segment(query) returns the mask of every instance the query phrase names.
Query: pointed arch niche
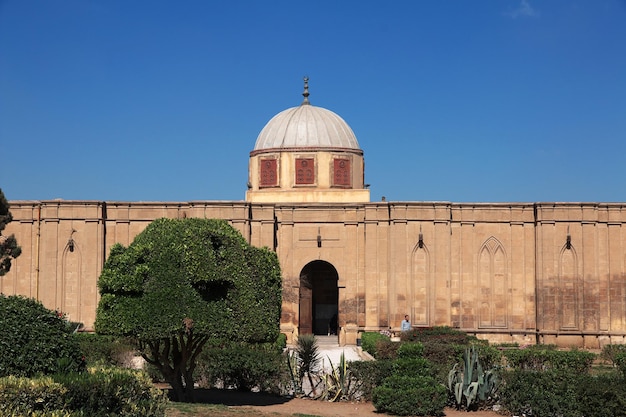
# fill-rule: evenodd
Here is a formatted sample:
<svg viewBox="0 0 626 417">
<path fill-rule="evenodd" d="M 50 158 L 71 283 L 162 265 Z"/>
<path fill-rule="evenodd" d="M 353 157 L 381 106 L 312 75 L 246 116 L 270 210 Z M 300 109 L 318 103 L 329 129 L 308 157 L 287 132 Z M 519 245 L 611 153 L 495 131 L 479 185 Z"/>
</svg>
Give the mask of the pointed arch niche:
<svg viewBox="0 0 626 417">
<path fill-rule="evenodd" d="M 430 326 L 430 304 L 431 280 L 430 255 L 428 249 L 421 238 L 415 246 L 412 253 L 411 264 L 411 289 L 412 295 L 411 300 L 411 307 L 412 313 L 411 320 L 413 325 L 422 326 Z"/>
<path fill-rule="evenodd" d="M 577 255 L 575 249 L 568 240 L 561 250 L 559 258 L 559 278 L 558 289 L 559 287 L 558 300 L 559 324 L 561 330 L 578 330 L 578 295 L 579 291 L 577 267 Z"/>
<path fill-rule="evenodd" d="M 506 328 L 508 324 L 508 299 L 507 292 L 508 286 L 507 261 L 507 257 L 502 244 L 495 237 L 489 237 L 480 248 L 478 256 L 478 301 L 480 306 L 479 313 L 479 328 Z"/>
</svg>

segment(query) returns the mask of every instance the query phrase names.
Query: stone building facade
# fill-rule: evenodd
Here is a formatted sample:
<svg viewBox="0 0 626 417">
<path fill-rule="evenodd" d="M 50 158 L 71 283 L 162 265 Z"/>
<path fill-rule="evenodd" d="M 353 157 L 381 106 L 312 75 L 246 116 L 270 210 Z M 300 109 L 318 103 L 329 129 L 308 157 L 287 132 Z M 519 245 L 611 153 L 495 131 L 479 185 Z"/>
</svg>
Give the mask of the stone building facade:
<svg viewBox="0 0 626 417">
<path fill-rule="evenodd" d="M 597 348 L 610 343 L 626 343 L 626 203 L 475 203 L 370 201 L 364 178 L 364 155 L 347 123 L 331 111 L 309 104 L 306 81 L 303 104 L 277 114 L 262 130 L 250 155 L 249 180 L 246 201 L 140 202 L 80 201 L 10 201 L 14 220 L 5 232 L 15 234 L 23 251 L 9 274 L 0 279 L 0 291 L 5 294 L 19 294 L 39 299 L 48 307 L 59 309 L 92 330 L 99 298 L 97 280 L 112 244 L 128 245 L 153 219 L 195 217 L 227 219 L 252 245 L 269 247 L 277 252 L 283 273 L 283 301 L 281 329 L 292 342 L 299 333 L 327 334 L 336 314 L 340 344 L 355 344 L 361 331 L 398 330 L 405 313 L 410 315 L 413 327 L 448 325 L 496 342 L 540 343 Z"/>
</svg>

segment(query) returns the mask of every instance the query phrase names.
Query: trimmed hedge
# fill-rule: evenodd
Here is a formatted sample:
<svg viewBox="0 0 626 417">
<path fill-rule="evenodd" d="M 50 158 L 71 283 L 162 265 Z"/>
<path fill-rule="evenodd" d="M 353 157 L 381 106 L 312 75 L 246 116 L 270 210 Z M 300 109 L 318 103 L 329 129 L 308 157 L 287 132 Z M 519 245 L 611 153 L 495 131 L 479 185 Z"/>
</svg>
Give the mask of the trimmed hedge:
<svg viewBox="0 0 626 417">
<path fill-rule="evenodd" d="M 593 362 L 597 355 L 586 351 L 576 350 L 560 351 L 539 345 L 530 348 L 517 350 L 507 350 L 502 353 L 506 358 L 507 364 L 510 368 L 525 370 L 569 370 L 581 373 L 588 373 Z"/>
<path fill-rule="evenodd" d="M 605 374 L 595 376 L 570 370 L 549 370 L 545 371 L 527 370 L 516 370 L 503 373 L 504 382 L 500 392 L 501 403 L 512 415 L 531 415 L 537 417 L 567 416 L 576 417 L 607 417 L 626 416 L 626 382 L 623 377 L 616 374 Z"/>
<path fill-rule="evenodd" d="M 444 416 L 443 411 L 447 401 L 447 391 L 442 385 L 437 383 L 433 378 L 421 376 L 417 377 L 403 376 L 394 375 L 384 380 L 383 385 L 374 389 L 373 394 L 373 404 L 378 412 L 403 416 Z"/>
<path fill-rule="evenodd" d="M 30 379 L 19 377 L 0 378 L 0 415 L 31 416 L 34 411 L 37 416 L 45 417 L 62 416 L 117 417 L 164 417 L 167 399 L 164 393 L 153 385 L 145 373 L 126 369 L 106 368 L 79 374 L 61 374 Z"/>
<path fill-rule="evenodd" d="M 377 360 L 375 361 L 356 361 L 348 363 L 348 368 L 357 381 L 359 381 L 363 399 L 367 401 L 372 401 L 373 391 L 377 386 L 382 385 L 384 379 L 393 373 L 393 361 L 389 360 Z"/>
<path fill-rule="evenodd" d="M 0 361 L 0 377 L 9 375 L 29 377 L 39 374 L 50 374 L 60 371 L 71 371 L 76 372 L 85 370 L 84 359 L 73 333 L 73 328 L 65 319 L 63 313 L 47 309 L 40 301 L 20 296 L 6 296 L 0 293 Z"/>
<path fill-rule="evenodd" d="M 198 358 L 194 378 L 201 387 L 208 388 L 216 387 L 223 388 L 232 388 L 242 391 L 250 391 L 254 389 L 264 392 L 280 394 L 280 387 L 286 385 L 288 381 L 288 377 L 285 358 L 277 344 L 259 344 L 231 343 L 219 346 L 205 347 Z"/>
<path fill-rule="evenodd" d="M 374 357 L 378 357 L 377 356 L 376 346 L 378 341 L 389 341 L 390 339 L 389 337 L 378 332 L 365 332 L 361 334 L 361 343 L 362 349 L 370 354 Z"/>
</svg>

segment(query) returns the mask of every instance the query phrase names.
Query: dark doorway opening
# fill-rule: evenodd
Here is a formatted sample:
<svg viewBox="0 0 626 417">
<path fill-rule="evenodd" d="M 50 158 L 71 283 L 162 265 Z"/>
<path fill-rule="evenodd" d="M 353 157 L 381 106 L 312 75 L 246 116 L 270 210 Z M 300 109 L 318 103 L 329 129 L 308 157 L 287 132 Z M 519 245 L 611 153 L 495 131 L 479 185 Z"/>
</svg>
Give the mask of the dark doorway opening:
<svg viewBox="0 0 626 417">
<path fill-rule="evenodd" d="M 338 274 L 333 265 L 325 261 L 317 260 L 306 265 L 301 272 L 300 279 L 299 334 L 311 334 L 320 335 L 337 334 L 338 328 Z"/>
</svg>

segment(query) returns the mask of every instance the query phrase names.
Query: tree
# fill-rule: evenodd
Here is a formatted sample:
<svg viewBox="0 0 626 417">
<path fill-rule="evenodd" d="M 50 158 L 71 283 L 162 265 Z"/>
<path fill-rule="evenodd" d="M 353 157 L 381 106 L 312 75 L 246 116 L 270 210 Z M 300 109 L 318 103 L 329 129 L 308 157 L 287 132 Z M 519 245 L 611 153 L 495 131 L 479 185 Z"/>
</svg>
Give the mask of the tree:
<svg viewBox="0 0 626 417">
<path fill-rule="evenodd" d="M 1 188 L 0 190 L 0 276 L 2 276 L 9 272 L 11 265 L 11 260 L 17 258 L 21 253 L 21 249 L 18 245 L 14 235 L 6 236 L 2 236 L 2 231 L 5 229 L 6 225 L 12 221 L 12 216 L 9 210 L 9 204 L 4 195 Z"/>
<path fill-rule="evenodd" d="M 112 247 L 98 282 L 101 295 L 95 325 L 97 333 L 131 337 L 136 339 L 143 357 L 159 369 L 165 379 L 172 387 L 175 398 L 180 401 L 193 401 L 193 373 L 198 356 L 207 341 L 234 340 L 249 342 L 274 342 L 278 336 L 281 302 L 281 275 L 277 255 L 269 250 L 251 247 L 241 235 L 224 220 L 190 219 L 158 219 L 153 222 L 127 247 L 117 244 Z"/>
</svg>

